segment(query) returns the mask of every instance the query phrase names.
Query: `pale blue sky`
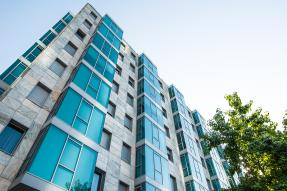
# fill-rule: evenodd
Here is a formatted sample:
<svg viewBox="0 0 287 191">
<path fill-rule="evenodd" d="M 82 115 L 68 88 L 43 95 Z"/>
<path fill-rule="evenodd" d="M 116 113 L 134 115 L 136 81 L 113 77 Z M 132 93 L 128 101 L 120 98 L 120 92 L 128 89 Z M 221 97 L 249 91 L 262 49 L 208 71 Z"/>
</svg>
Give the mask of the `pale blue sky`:
<svg viewBox="0 0 287 191">
<path fill-rule="evenodd" d="M 124 38 L 138 53 L 145 52 L 158 67 L 159 74 L 167 83 L 173 83 L 185 96 L 186 101 L 192 109 L 197 108 L 207 119 L 212 117 L 217 107 L 227 107 L 223 95 L 237 91 L 246 100 L 253 99 L 255 103 L 271 113 L 272 119 L 281 123 L 284 110 L 287 108 L 287 0 L 281 0 L 151 0 L 95 0 L 89 2 L 102 14 L 108 13 L 121 27 L 124 31 Z M 68 11 L 77 12 L 87 2 L 79 0 L 50 0 L 46 1 L 32 0 L 13 0 L 0 2 L 0 22 L 1 26 L 0 37 L 1 72 L 26 50 Z"/>
</svg>

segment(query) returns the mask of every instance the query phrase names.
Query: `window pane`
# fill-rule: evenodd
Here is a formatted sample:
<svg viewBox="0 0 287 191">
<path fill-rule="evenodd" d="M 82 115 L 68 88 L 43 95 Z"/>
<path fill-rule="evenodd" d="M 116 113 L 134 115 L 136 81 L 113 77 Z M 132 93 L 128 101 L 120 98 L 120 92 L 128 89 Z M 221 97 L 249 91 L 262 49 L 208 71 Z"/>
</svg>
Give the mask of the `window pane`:
<svg viewBox="0 0 287 191">
<path fill-rule="evenodd" d="M 46 180 L 50 181 L 59 158 L 65 142 L 67 136 L 65 133 L 54 126 L 51 126 L 48 131 L 35 156 L 28 171 L 36 176 L 38 176 Z"/>
<path fill-rule="evenodd" d="M 89 120 L 92 110 L 92 106 L 85 101 L 83 100 L 81 104 L 80 108 L 77 115 L 84 121 L 87 123 L 89 122 Z"/>
<path fill-rule="evenodd" d="M 61 164 L 70 169 L 73 170 L 75 169 L 77 160 L 80 152 L 80 145 L 74 142 L 75 141 L 68 140 L 68 142 L 67 142 L 63 153 L 60 162 Z"/>
<path fill-rule="evenodd" d="M 81 64 L 73 80 L 73 82 L 77 85 L 83 90 L 85 90 L 89 81 L 91 74 L 92 73 L 85 65 Z"/>
<path fill-rule="evenodd" d="M 73 127 L 83 134 L 85 134 L 87 127 L 87 123 L 82 120 L 78 117 L 77 116 L 73 125 Z"/>
<path fill-rule="evenodd" d="M 123 144 L 122 149 L 121 155 L 121 159 L 128 163 L 130 163 L 131 157 L 131 147 L 125 144 Z"/>
<path fill-rule="evenodd" d="M 53 183 L 54 183 L 58 185 L 63 188 L 68 189 L 70 188 L 70 186 L 73 174 L 71 171 L 61 166 L 58 166 L 58 167 L 55 174 L 53 181 Z"/>
<path fill-rule="evenodd" d="M 103 56 L 99 55 L 99 58 L 98 58 L 96 66 L 95 65 L 96 70 L 102 74 L 103 74 L 106 64 L 107 61 L 106 60 Z"/>
<path fill-rule="evenodd" d="M 85 55 L 84 57 L 84 61 L 85 59 L 90 65 L 94 67 L 95 64 L 99 55 L 98 51 L 97 51 L 91 46 L 89 46 L 88 50 Z"/>
<path fill-rule="evenodd" d="M 90 138 L 94 141 L 99 144 L 100 142 L 101 135 L 105 118 L 105 114 L 98 109 L 96 108 L 94 108 L 92 114 L 88 129 L 86 135 L 86 136 Z"/>
<path fill-rule="evenodd" d="M 110 92 L 111 88 L 105 83 L 102 81 L 99 92 L 98 93 L 97 101 L 104 106 L 107 107 L 109 98 L 110 96 Z"/>
<path fill-rule="evenodd" d="M 1 150 L 11 155 L 16 148 L 16 147 L 19 143 L 20 142 L 22 137 L 24 133 L 24 131 L 19 129 L 13 125 L 12 124 L 8 124 L 1 133 L 0 136 L 0 150 Z"/>
<path fill-rule="evenodd" d="M 56 116 L 58 117 L 70 125 L 72 125 L 74 117 L 75 117 L 77 110 L 80 104 L 81 99 L 82 97 L 72 89 L 68 89 L 67 93 L 64 98 L 57 112 Z"/>
<path fill-rule="evenodd" d="M 114 77 L 115 70 L 113 66 L 107 63 L 105 70 L 105 71 L 104 75 L 111 83 Z"/>
<path fill-rule="evenodd" d="M 49 95 L 49 92 L 40 85 L 39 84 L 35 86 L 31 92 L 28 97 L 29 100 L 36 104 L 40 106 L 43 106 Z"/>
<path fill-rule="evenodd" d="M 61 76 L 63 73 L 65 69 L 65 66 L 61 63 L 60 62 L 58 59 L 56 59 L 49 68 L 50 68 L 51 72 L 52 71 L 59 76 Z"/>
<path fill-rule="evenodd" d="M 106 149 L 107 150 L 109 150 L 110 146 L 111 137 L 111 133 L 108 132 L 104 130 L 102 134 L 101 141 L 100 145 Z"/>
<path fill-rule="evenodd" d="M 97 156 L 97 152 L 96 152 L 88 147 L 87 146 L 83 146 L 82 150 L 77 167 L 73 181 L 72 187 L 74 188 L 71 188 L 76 190 L 76 189 L 78 185 L 85 185 L 86 189 L 86 190 L 90 190 L 92 182 L 92 180 L 96 164 Z"/>
</svg>

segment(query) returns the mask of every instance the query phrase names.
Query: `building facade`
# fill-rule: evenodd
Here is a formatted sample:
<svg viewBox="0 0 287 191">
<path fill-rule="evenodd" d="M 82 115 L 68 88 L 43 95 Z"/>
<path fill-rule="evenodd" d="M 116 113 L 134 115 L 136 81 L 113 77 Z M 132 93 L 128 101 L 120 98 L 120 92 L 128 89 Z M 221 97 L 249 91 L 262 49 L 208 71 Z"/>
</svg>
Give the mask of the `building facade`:
<svg viewBox="0 0 287 191">
<path fill-rule="evenodd" d="M 123 38 L 123 30 L 107 15 L 102 16 L 88 3 L 75 15 L 68 13 L 62 18 L 30 48 L 11 65 L 0 77 L 0 190 L 23 191 L 37 190 L 46 191 L 61 191 L 65 190 L 80 191 L 133 191 L 201 191 L 218 190 L 229 187 L 234 181 L 228 177 L 228 165 L 224 159 L 222 149 L 214 149 L 210 152 L 206 152 L 201 137 L 208 129 L 201 115 L 196 111 L 192 111 L 186 106 L 183 95 L 173 85 L 169 86 L 159 77 L 157 68 L 145 54 L 137 54 Z"/>
</svg>

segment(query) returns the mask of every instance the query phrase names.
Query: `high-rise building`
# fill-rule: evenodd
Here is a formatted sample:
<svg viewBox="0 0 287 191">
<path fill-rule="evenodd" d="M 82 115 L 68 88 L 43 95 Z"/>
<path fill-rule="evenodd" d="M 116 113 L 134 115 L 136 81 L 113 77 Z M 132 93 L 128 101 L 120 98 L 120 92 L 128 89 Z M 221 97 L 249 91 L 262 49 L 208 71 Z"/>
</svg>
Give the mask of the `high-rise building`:
<svg viewBox="0 0 287 191">
<path fill-rule="evenodd" d="M 234 181 L 227 176 L 228 166 L 223 157 L 222 149 L 214 149 L 210 152 L 204 151 L 204 143 L 200 138 L 208 129 L 201 115 L 196 111 L 192 111 L 186 106 L 183 95 L 173 86 L 168 86 L 158 75 L 157 68 L 145 54 L 138 55 L 123 38 L 123 30 L 107 15 L 102 16 L 88 3 L 75 15 L 68 13 L 62 18 L 38 40 L 0 76 L 0 190 L 23 191 L 61 191 L 65 190 L 80 191 L 133 191 L 200 191 L 219 190 L 230 186 Z"/>
</svg>

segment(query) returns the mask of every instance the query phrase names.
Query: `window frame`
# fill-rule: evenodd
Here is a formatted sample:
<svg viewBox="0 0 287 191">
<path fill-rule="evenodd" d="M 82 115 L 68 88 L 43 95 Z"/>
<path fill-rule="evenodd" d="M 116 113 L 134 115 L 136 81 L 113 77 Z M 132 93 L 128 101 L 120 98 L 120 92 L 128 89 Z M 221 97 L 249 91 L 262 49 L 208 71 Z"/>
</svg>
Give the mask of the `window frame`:
<svg viewBox="0 0 287 191">
<path fill-rule="evenodd" d="M 77 36 L 79 40 L 80 39 L 81 41 L 85 41 L 84 40 L 86 36 L 86 32 L 85 34 L 79 27 L 78 29 L 75 33 L 75 36 Z"/>
<path fill-rule="evenodd" d="M 51 64 L 49 67 L 50 70 L 55 74 L 60 77 L 62 76 L 65 71 L 65 70 L 67 66 L 63 61 L 58 58 L 56 58 Z M 52 68 L 55 63 L 55 62 L 63 67 L 63 71 L 60 72 L 62 73 L 56 73 Z"/>
<path fill-rule="evenodd" d="M 100 144 L 105 150 L 109 151 L 110 149 L 112 137 L 112 133 L 106 129 L 104 128 L 103 128 L 101 140 Z M 108 145 L 107 146 L 103 145 L 102 140 L 104 132 L 109 138 L 108 143 Z"/>
<path fill-rule="evenodd" d="M 77 52 L 78 48 L 75 44 L 70 41 L 65 45 L 64 49 L 69 55 L 74 56 Z M 70 49 L 71 47 L 73 50 L 73 52 L 69 52 L 68 50 L 70 50 L 66 48 L 68 48 L 68 45 Z"/>
<path fill-rule="evenodd" d="M 131 163 L 131 151 L 132 147 L 126 143 L 124 141 L 122 145 L 121 156 L 121 160 L 125 162 L 130 165 Z M 128 152 L 129 156 L 126 157 L 128 157 L 127 160 L 124 156 L 123 148 L 126 148 L 129 153 Z"/>
<path fill-rule="evenodd" d="M 108 103 L 107 114 L 114 118 L 115 116 L 116 110 L 116 106 L 113 102 L 109 101 Z M 113 113 L 111 113 L 109 112 L 109 108 L 110 104 L 114 109 L 113 108 Z"/>
<path fill-rule="evenodd" d="M 40 82 L 38 82 L 33 88 L 30 92 L 27 97 L 27 99 L 36 105 L 40 107 L 43 107 L 47 101 L 52 91 L 46 86 Z M 36 87 L 38 87 L 42 89 L 47 93 L 47 97 L 45 99 L 42 103 L 37 103 L 34 99 L 33 101 L 33 97 L 31 97 L 33 93 L 34 92 Z"/>
</svg>

